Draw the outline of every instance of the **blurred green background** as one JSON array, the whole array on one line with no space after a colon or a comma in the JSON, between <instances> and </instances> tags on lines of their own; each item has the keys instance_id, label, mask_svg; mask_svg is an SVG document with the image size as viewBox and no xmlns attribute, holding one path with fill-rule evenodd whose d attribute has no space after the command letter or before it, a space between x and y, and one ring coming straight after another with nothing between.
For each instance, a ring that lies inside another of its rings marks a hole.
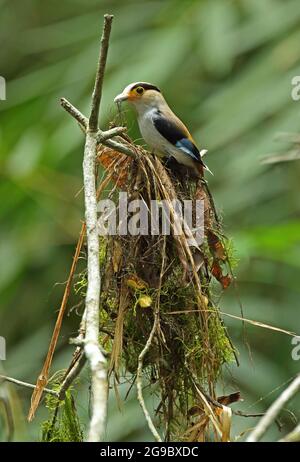
<instances>
[{"instance_id":1,"label":"blurred green background","mask_svg":"<svg viewBox=\"0 0 300 462\"><path fill-rule=\"evenodd\" d=\"M7 101L0 101L0 146L1 160L0 205L1 227L0 256L0 334L7 340L7 360L0 363L1 372L32 383L40 370L52 331L83 215L82 180L81 172L83 137L75 122L59 107L59 97L65 96L84 112L88 112L98 50L103 13L115 14L101 112L101 125L104 129L117 113L112 99L131 81L147 80L161 87L169 103L190 128L200 147L209 149L206 161L215 175L209 177L209 183L224 220L225 231L233 240L239 264L237 270L238 288L231 287L221 300L222 311L240 316L240 299L246 317L300 333L299 309L300 231L300 165L297 161L263 165L261 159L270 153L286 153L292 146L287 138L277 137L280 132L300 132L300 104L291 99L291 78L300 74L300 0L174 0L156 1L72 0L44 2L33 0L18 1L0 0L0 74L7 80ZM226 368L219 392L241 391L244 401L233 406L246 412L262 412L276 398L284 385L300 369L300 361L292 361L291 337L254 326L246 326L246 334L251 350L250 355L241 322L225 317L232 338L239 351L241 366ZM120 414L111 393L107 440L151 440L133 389ZM29 409L30 392L8 385L1 389L2 396L11 392L16 408L15 440L39 440L39 425L47 414L42 404L34 422L28 425L24 417ZM76 332L80 318L74 310L66 316L51 372L68 366L72 352L67 339ZM84 425L88 418L88 376L86 372L78 390L77 406ZM294 426L294 417L300 417L300 399L295 398L286 411L281 415L285 433ZM257 419L235 418L233 435L237 435L254 425ZM129 130L134 139L140 137L133 116L128 110ZM265 436L266 440L278 439L281 435L275 425ZM0 418L0 438L6 439L5 419Z\"/></svg>"}]
</instances>

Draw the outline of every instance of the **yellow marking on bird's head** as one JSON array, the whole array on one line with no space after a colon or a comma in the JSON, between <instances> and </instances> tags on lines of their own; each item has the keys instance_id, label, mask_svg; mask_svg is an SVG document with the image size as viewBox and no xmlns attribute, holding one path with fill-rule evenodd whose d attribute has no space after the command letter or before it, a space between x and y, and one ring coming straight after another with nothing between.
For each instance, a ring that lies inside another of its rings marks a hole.
<instances>
[{"instance_id":1,"label":"yellow marking on bird's head","mask_svg":"<svg viewBox=\"0 0 300 462\"><path fill-rule=\"evenodd\" d=\"M135 102L135 101L148 99L160 93L159 88L154 85L146 82L137 82L129 85L124 89L122 93L115 98L115 102L118 102L126 100L130 102Z\"/></svg>"},{"instance_id":2,"label":"yellow marking on bird's head","mask_svg":"<svg viewBox=\"0 0 300 462\"><path fill-rule=\"evenodd\" d=\"M128 98L126 98L130 101L136 100L142 98L146 90L141 86L139 86L132 88L128 93Z\"/></svg>"}]
</instances>

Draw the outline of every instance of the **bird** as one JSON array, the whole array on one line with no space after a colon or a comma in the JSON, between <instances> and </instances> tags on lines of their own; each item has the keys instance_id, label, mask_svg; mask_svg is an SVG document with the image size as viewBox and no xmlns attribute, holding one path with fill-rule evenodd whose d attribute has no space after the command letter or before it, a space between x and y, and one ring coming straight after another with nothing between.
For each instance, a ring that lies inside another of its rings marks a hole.
<instances>
[{"instance_id":1,"label":"bird","mask_svg":"<svg viewBox=\"0 0 300 462\"><path fill-rule=\"evenodd\" d=\"M173 158L178 164L183 165L193 172L198 177L203 177L203 169L210 171L201 158L208 151L205 149L199 150L189 131L182 121L176 116L167 103L161 91L157 86L147 82L135 82L126 86L120 94L115 97L114 102L119 105L124 101L126 101L135 107L137 114L137 119L140 131L143 138L157 156L166 159L167 164L172 165Z\"/></svg>"}]
</instances>

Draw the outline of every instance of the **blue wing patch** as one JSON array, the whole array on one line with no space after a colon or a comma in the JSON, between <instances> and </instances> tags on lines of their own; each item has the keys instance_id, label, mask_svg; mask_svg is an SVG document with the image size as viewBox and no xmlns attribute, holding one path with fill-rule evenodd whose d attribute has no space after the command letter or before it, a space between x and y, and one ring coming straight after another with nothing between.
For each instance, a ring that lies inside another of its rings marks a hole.
<instances>
[{"instance_id":1,"label":"blue wing patch","mask_svg":"<svg viewBox=\"0 0 300 462\"><path fill-rule=\"evenodd\" d=\"M192 141L186 138L182 138L182 139L177 141L175 144L176 148L177 147L189 155L195 160L197 161L201 161L201 157L199 151Z\"/></svg>"},{"instance_id":2,"label":"blue wing patch","mask_svg":"<svg viewBox=\"0 0 300 462\"><path fill-rule=\"evenodd\" d=\"M185 134L180 127L177 126L175 122L164 117L160 111L157 111L153 118L153 122L155 127L158 131L165 139L191 157L195 160L203 164L200 153L198 149L192 141L187 138Z\"/></svg>"}]
</instances>

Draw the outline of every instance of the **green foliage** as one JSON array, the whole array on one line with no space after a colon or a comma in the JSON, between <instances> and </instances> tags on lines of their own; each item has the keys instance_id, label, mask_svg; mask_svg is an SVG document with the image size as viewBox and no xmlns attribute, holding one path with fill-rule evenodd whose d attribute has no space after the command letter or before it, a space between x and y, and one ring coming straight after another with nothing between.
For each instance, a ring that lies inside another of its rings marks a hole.
<instances>
[{"instance_id":1,"label":"green foliage","mask_svg":"<svg viewBox=\"0 0 300 462\"><path fill-rule=\"evenodd\" d=\"M222 321L219 316L211 316L209 320L209 324L210 342L211 347L214 351L215 362L215 366L216 374L220 373L222 365L235 361L234 351L227 334L226 329ZM217 313L217 310L212 309L212 311Z\"/></svg>"},{"instance_id":2,"label":"green foliage","mask_svg":"<svg viewBox=\"0 0 300 462\"><path fill-rule=\"evenodd\" d=\"M87 284L87 270L85 269L78 275L77 276L77 280L74 284L74 289L75 293L79 295L80 297L84 298L86 294Z\"/></svg>"},{"instance_id":3,"label":"green foliage","mask_svg":"<svg viewBox=\"0 0 300 462\"><path fill-rule=\"evenodd\" d=\"M46 406L49 411L50 415L49 419L42 424L42 441L47 442L78 442L83 441L83 432L81 428L75 405L74 399L70 390L67 390L64 401L60 401L52 395L48 394L46 398Z\"/></svg>"},{"instance_id":4,"label":"green foliage","mask_svg":"<svg viewBox=\"0 0 300 462\"><path fill-rule=\"evenodd\" d=\"M139 80L152 81L161 87L169 103L190 128L197 143L209 150L205 160L215 175L207 179L224 218L225 234L232 236L238 259L238 290L233 285L220 301L223 311L240 316L239 298L242 302L245 316L299 332L299 161L264 166L259 160L270 153L284 154L291 144L286 140L275 140L278 132L300 132L299 104L291 99L291 77L300 74L300 0L213 0L117 1L97 0L72 2L25 0L21 2L0 0L0 51L1 73L7 80L7 101L0 101L1 223L0 256L2 267L0 278L0 334L7 339L7 359L3 364L6 374L34 383L43 361L62 294L62 283L66 280L83 214L81 187L82 133L59 107L59 98L64 95L87 114L95 69L102 13L113 12L115 16L101 111L101 124L103 128L116 116L112 98L128 83ZM240 321L225 318L230 334L240 353L240 368L231 367L228 376L234 390L240 388L244 401L238 407L248 412L263 412L279 392L269 393L284 383L299 370L299 363L292 360L290 338L253 327L247 328L246 337L251 346L251 361ZM108 440L143 440L151 438L135 398L125 404L126 419L120 415L112 400ZM64 329L55 358L54 369L65 368L72 354L66 340L78 327L79 319L74 312L64 320ZM20 440L38 440L39 419L24 426ZM130 112L126 110L132 138L141 138ZM236 434L249 427L249 420L236 419ZM31 397L18 390L26 414ZM275 426L265 437L270 440L280 436ZM287 414L282 417L287 429L292 425ZM86 391L78 398L86 409ZM84 423L89 416L79 407ZM295 399L294 409L299 410L299 400ZM73 295L70 306L77 302Z\"/></svg>"}]
</instances>

